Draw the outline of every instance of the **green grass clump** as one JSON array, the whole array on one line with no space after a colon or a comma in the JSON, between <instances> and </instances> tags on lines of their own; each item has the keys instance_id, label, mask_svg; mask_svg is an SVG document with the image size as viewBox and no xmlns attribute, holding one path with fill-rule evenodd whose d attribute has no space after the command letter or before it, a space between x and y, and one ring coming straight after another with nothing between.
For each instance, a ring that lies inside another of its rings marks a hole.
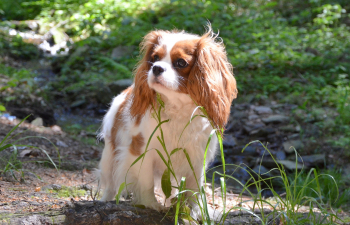
<instances>
[{"instance_id":1,"label":"green grass clump","mask_svg":"<svg viewBox=\"0 0 350 225\"><path fill-rule=\"evenodd\" d=\"M59 164L57 168L55 163L46 151L46 150L39 147L28 145L18 144L23 140L31 138L40 138L44 139L48 141L55 147L58 157L60 165L60 155L58 150L54 144L51 141L44 137L33 136L29 136L21 138L15 140L15 137L25 132L25 131L17 133L18 134L13 134L14 132L29 116L28 116L22 120L22 121L12 128L0 142L0 152L5 151L10 151L9 157L5 159L1 158L0 159L6 165L2 168L0 168L0 174L6 173L10 173L14 179L18 181L24 179L24 173L25 169L23 169L23 163L18 158L18 148L21 147L37 149L46 155L48 163L52 164L58 171ZM16 177L15 171L20 173L20 177ZM42 161L38 162L42 164ZM38 176L39 180L41 178ZM11 150L12 147L12 152Z\"/></svg>"},{"instance_id":2,"label":"green grass clump","mask_svg":"<svg viewBox=\"0 0 350 225\"><path fill-rule=\"evenodd\" d=\"M87 191L82 189L77 189L79 188L73 187L61 186L61 189L57 190L46 190L50 193L56 193L58 197L63 198L74 197L81 197L86 195Z\"/></svg>"},{"instance_id":3,"label":"green grass clump","mask_svg":"<svg viewBox=\"0 0 350 225\"><path fill-rule=\"evenodd\" d=\"M333 169L331 170L326 170L321 174L327 174L327 176L319 176L317 180L314 174L309 175L306 170L302 171L296 179L292 176L289 177L290 182L296 186L297 190L296 192L301 192L303 187L307 184L307 187L303 190L302 194L304 198L309 197L315 198L316 200L321 201L328 204L333 207L338 208L342 206L347 203L350 196L350 189L345 189L340 195L338 192L338 187L346 186L345 185L346 182L342 176L341 172ZM320 174L320 172L316 170L316 174ZM304 182L308 181L307 183Z\"/></svg>"}]
</instances>

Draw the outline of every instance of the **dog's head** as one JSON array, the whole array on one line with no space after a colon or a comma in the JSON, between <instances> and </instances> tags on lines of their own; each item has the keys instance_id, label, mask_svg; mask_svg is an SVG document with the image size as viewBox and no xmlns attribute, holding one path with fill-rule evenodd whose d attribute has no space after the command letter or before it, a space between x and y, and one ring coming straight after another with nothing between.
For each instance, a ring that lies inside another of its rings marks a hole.
<instances>
[{"instance_id":1,"label":"dog's head","mask_svg":"<svg viewBox=\"0 0 350 225\"><path fill-rule=\"evenodd\" d=\"M216 42L217 36L210 30L202 36L195 35L186 33L182 31L153 31L146 35L141 45L141 51L143 58L140 62L135 72L135 79L134 96L132 100L131 113L133 117L141 117L151 104L155 102L155 96L157 92L165 96L176 93L181 93L188 94L199 105L204 107L213 123L218 128L223 128L228 119L232 100L237 96L236 82L232 71L232 67L227 58L224 46L222 41Z\"/></svg>"}]
</instances>

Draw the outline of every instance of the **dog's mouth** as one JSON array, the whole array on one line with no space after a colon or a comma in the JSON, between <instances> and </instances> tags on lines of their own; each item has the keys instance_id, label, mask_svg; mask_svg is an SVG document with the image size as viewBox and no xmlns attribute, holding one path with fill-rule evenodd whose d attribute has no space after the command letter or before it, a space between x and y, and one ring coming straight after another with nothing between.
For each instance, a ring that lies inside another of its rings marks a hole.
<instances>
[{"instance_id":1,"label":"dog's mouth","mask_svg":"<svg viewBox=\"0 0 350 225\"><path fill-rule=\"evenodd\" d=\"M167 87L164 83L163 79L161 79L157 77L156 76L153 80L153 85L165 87L163 88L167 88Z\"/></svg>"}]
</instances>

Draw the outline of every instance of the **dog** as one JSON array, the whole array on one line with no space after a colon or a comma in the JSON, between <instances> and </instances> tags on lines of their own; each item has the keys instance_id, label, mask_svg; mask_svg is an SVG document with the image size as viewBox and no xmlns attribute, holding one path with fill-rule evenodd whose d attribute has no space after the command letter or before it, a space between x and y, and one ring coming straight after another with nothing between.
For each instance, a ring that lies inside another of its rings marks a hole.
<instances>
[{"instance_id":1,"label":"dog","mask_svg":"<svg viewBox=\"0 0 350 225\"><path fill-rule=\"evenodd\" d=\"M162 174L167 168L157 150L167 159L167 154L157 137L163 137L165 146L168 153L175 149L182 149L170 156L172 167L177 179L186 178L186 188L197 192L203 184L203 161L208 139L214 129L221 135L229 117L231 104L237 95L236 82L221 39L215 35L209 25L207 32L201 36L176 30L170 31L158 30L152 31L146 35L140 45L142 58L134 72L134 83L120 94L114 98L108 111L104 117L100 135L105 141L105 145L99 165L99 180L104 189L102 201L114 200L120 186L124 181L127 186L127 190L133 193L133 204L140 204L159 211L164 210L164 206L156 201L155 188L160 187ZM218 140L214 134L209 144L206 157L206 165L214 159ZM162 121L168 121L161 124L162 133L158 126L160 122L156 117L156 112L160 112L160 117ZM191 215L199 214L199 208L193 204ZM183 150L185 149L193 167L193 171ZM132 165L146 150L148 152L138 161ZM175 180L172 176L172 184L177 187ZM149 139L154 131L153 139Z\"/></svg>"}]
</instances>

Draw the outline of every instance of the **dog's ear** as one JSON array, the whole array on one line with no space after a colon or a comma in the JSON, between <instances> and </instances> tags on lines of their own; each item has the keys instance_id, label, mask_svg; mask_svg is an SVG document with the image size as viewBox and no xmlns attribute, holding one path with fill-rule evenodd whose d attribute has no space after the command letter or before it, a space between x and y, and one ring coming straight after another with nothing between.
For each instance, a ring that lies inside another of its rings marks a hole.
<instances>
[{"instance_id":1,"label":"dog's ear","mask_svg":"<svg viewBox=\"0 0 350 225\"><path fill-rule=\"evenodd\" d=\"M236 98L238 92L236 86L236 81L233 75L232 66L228 61L223 43L214 41L217 38L209 27L209 31L202 36L198 42L196 52L196 61L190 73L187 85L187 90L194 101L199 105L204 107L208 115L213 122L215 127L216 128L221 130L226 124L229 117L231 104L233 99Z\"/></svg>"},{"instance_id":2,"label":"dog's ear","mask_svg":"<svg viewBox=\"0 0 350 225\"><path fill-rule=\"evenodd\" d=\"M152 31L146 35L140 45L140 54L142 58L138 64L134 72L134 83L133 94L130 111L131 116L136 119L136 124L140 123L142 117L151 104L155 104L156 95L155 91L148 86L147 79L147 74L150 69L152 65L152 61L151 56L154 49L157 45L161 36L166 32L162 31Z\"/></svg>"}]
</instances>

